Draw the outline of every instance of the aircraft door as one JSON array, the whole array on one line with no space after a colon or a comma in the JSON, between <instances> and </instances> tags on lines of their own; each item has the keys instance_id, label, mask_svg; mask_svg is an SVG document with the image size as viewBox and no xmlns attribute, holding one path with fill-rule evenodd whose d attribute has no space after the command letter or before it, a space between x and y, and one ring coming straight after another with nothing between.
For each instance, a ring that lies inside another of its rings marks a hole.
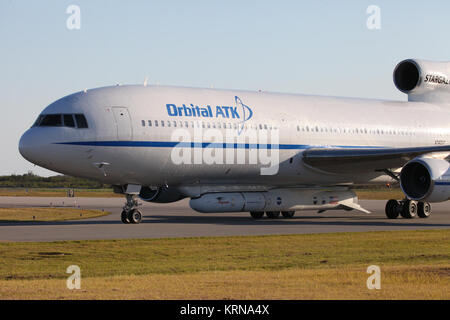
<instances>
[{"instance_id":1,"label":"aircraft door","mask_svg":"<svg viewBox=\"0 0 450 320\"><path fill-rule=\"evenodd\" d=\"M132 136L133 136L132 132L131 121L130 115L128 109L125 107L113 107L110 109L112 109L115 121L117 132L117 139L122 141L127 140L132 140Z\"/></svg>"}]
</instances>

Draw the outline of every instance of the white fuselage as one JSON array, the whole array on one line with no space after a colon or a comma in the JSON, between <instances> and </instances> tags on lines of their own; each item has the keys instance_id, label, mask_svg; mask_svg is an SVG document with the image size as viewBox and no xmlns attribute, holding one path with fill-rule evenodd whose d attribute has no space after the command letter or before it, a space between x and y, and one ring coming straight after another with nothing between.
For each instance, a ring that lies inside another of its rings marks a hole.
<instances>
[{"instance_id":1,"label":"white fuselage","mask_svg":"<svg viewBox=\"0 0 450 320\"><path fill-rule=\"evenodd\" d=\"M89 128L33 126L23 136L20 143L20 152L30 161L48 169L70 175L88 177L116 185L133 184L146 186L207 187L229 190L262 189L283 186L298 186L335 185L389 182L391 178L380 172L364 174L331 174L313 169L303 164L300 152L311 147L367 148L427 146L449 143L450 112L446 105L421 102L403 102L340 98L258 92L154 86L116 86L89 90L70 95L49 105L41 114L85 114ZM275 174L261 174L261 169L274 165L257 156L256 162L250 162L250 153L255 150L277 154L279 166ZM201 152L200 163L178 163L173 159L190 150ZM252 132L259 140L243 142L239 139ZM244 153L244 164L237 161L238 151ZM269 138L270 152L262 139L266 134ZM226 159L226 150L236 152L233 157ZM217 161L210 163L204 159L212 156ZM221 135L226 138L228 133L228 141L218 139ZM223 163L218 160L223 151ZM184 135L179 146L180 132Z\"/></svg>"}]
</instances>

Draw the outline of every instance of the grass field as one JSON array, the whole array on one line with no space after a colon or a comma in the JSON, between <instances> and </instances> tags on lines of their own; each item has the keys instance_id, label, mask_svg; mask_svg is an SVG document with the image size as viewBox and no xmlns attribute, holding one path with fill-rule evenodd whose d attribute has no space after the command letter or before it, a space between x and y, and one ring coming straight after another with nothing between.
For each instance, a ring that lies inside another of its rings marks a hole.
<instances>
[{"instance_id":1,"label":"grass field","mask_svg":"<svg viewBox=\"0 0 450 320\"><path fill-rule=\"evenodd\" d=\"M395 199L400 200L406 197L404 195L402 192L399 188L394 188L390 189L386 188L384 189L355 189L353 190L357 195L359 199L366 200L384 200Z\"/></svg>"},{"instance_id":2,"label":"grass field","mask_svg":"<svg viewBox=\"0 0 450 320\"><path fill-rule=\"evenodd\" d=\"M19 196L42 197L67 197L68 189L54 189L28 188L0 188L0 196ZM111 189L75 189L75 196L78 197L123 197L123 195L114 193Z\"/></svg>"},{"instance_id":3,"label":"grass field","mask_svg":"<svg viewBox=\"0 0 450 320\"><path fill-rule=\"evenodd\" d=\"M0 196L22 196L45 197L67 197L67 189L35 189L13 188L0 188ZM360 199L382 200L395 199L399 200L404 198L404 196L399 188L386 189L356 189L354 190ZM111 189L76 189L74 194L78 197L124 197L120 194L115 194Z\"/></svg>"},{"instance_id":4,"label":"grass field","mask_svg":"<svg viewBox=\"0 0 450 320\"><path fill-rule=\"evenodd\" d=\"M109 214L109 212L98 210L93 210L70 208L36 208L28 207L26 208L0 208L0 222L34 221L55 221L72 220L93 218Z\"/></svg>"},{"instance_id":5,"label":"grass field","mask_svg":"<svg viewBox=\"0 0 450 320\"><path fill-rule=\"evenodd\" d=\"M0 243L0 299L336 299L450 299L450 269L449 230L405 231L271 236L219 237L129 240L75 241L44 243ZM67 290L66 285L66 268L70 265L78 265L81 269L81 290ZM366 288L367 268L371 265L378 265L381 269L381 290L370 290Z\"/></svg>"}]
</instances>

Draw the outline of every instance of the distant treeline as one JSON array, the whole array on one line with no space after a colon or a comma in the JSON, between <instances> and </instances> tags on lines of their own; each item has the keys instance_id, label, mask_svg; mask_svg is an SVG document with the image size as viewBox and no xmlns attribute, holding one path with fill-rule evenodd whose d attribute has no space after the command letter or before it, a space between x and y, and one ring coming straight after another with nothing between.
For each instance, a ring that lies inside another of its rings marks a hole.
<instances>
[{"instance_id":1,"label":"distant treeline","mask_svg":"<svg viewBox=\"0 0 450 320\"><path fill-rule=\"evenodd\" d=\"M109 188L112 186L105 184L103 184L94 180L79 178L63 175L59 175L48 177L43 177L36 175L30 171L27 174L19 175L0 176L0 188L3 187L30 188L79 188L94 189Z\"/></svg>"}]
</instances>

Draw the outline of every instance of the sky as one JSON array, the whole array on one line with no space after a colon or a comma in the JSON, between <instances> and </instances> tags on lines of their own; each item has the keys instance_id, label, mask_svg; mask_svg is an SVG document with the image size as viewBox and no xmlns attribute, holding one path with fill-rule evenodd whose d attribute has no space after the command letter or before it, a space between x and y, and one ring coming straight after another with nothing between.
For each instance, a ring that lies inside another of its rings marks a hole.
<instances>
[{"instance_id":1,"label":"sky","mask_svg":"<svg viewBox=\"0 0 450 320\"><path fill-rule=\"evenodd\" d=\"M450 1L414 1L354 0L330 1L198 0L183 1L63 0L0 0L0 104L2 112L0 119L1 154L0 175L21 174L31 171L47 177L56 173L35 166L22 158L18 151L18 142L22 133L29 128L42 110L52 102L68 94L89 88L118 84L140 84L148 77L148 84L173 85L325 95L395 100L406 100L406 96L396 90L392 81L392 72L396 64L406 58L446 61L450 60L450 45L445 32L450 29ZM79 8L79 17L67 9L74 5ZM376 6L380 11L367 11L370 6Z\"/></svg>"}]
</instances>

